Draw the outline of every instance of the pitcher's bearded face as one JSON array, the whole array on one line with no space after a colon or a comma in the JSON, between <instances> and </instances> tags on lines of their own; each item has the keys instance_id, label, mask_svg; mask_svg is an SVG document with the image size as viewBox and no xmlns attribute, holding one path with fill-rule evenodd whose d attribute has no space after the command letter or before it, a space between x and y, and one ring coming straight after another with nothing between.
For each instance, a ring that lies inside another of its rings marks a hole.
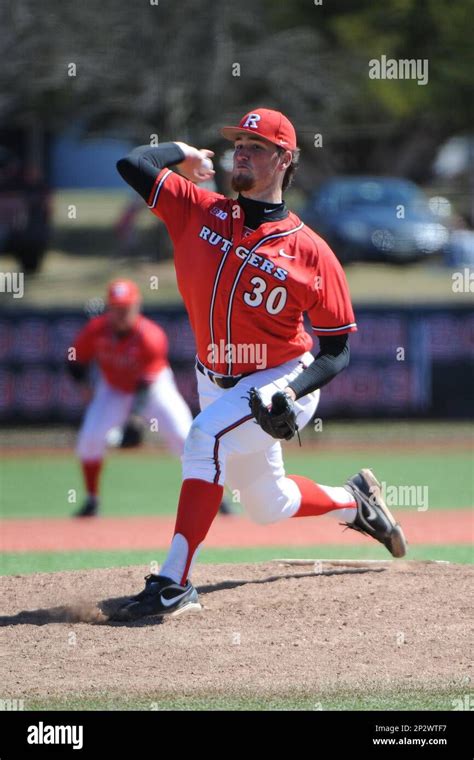
<instances>
[{"instance_id":1,"label":"pitcher's bearded face","mask_svg":"<svg viewBox=\"0 0 474 760\"><path fill-rule=\"evenodd\" d=\"M276 174L279 157L275 146L267 140L249 135L240 135L236 139L234 145L233 171L231 181L232 189L237 192L245 192L269 183Z\"/></svg>"}]
</instances>

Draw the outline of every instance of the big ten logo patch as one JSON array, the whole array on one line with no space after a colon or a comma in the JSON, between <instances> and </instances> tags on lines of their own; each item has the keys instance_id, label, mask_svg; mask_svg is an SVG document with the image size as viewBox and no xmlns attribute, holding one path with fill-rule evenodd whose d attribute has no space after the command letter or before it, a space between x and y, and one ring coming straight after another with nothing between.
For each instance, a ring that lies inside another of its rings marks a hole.
<instances>
[{"instance_id":1,"label":"big ten logo patch","mask_svg":"<svg viewBox=\"0 0 474 760\"><path fill-rule=\"evenodd\" d=\"M215 207L211 208L210 213L215 216L221 220L223 220L227 219L228 215L228 213L222 209L218 207Z\"/></svg>"}]
</instances>

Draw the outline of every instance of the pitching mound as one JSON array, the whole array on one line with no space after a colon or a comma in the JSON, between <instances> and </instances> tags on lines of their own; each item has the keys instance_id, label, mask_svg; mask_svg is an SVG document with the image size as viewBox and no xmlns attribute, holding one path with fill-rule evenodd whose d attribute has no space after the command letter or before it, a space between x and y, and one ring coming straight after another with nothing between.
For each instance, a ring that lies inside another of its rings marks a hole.
<instances>
[{"instance_id":1,"label":"pitching mound","mask_svg":"<svg viewBox=\"0 0 474 760\"><path fill-rule=\"evenodd\" d=\"M143 586L143 569L139 567L1 578L3 606L0 632L2 639L3 693L29 701L112 695L143 696L150 695L253 695L306 694L315 697L329 690L444 689L468 682L470 671L469 611L471 606L472 570L469 566L402 561L382 563L302 564L279 561L258 564L200 565L194 577L204 611L160 622L156 617L132 623L109 622L109 616L125 597Z\"/></svg>"}]
</instances>

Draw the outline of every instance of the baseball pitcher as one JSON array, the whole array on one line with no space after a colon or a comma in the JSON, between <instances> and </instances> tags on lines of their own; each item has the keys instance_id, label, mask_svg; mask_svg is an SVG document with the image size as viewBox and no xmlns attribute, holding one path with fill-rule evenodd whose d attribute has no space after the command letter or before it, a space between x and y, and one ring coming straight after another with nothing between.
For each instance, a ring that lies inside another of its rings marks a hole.
<instances>
[{"instance_id":1,"label":"baseball pitcher","mask_svg":"<svg viewBox=\"0 0 474 760\"><path fill-rule=\"evenodd\" d=\"M225 483L240 494L242 506L254 521L264 524L328 513L345 526L364 533L383 544L395 558L404 556L407 547L403 533L383 501L379 482L367 468L338 486L323 485L310 478L285 474L281 441L290 439L313 418L322 388L347 366L349 361L349 334L357 329L345 275L333 251L286 206L282 196L291 181L299 159L295 128L281 112L260 108L245 115L237 126L224 127L221 134L234 144L232 187L238 195L236 200L196 186L213 176L212 151L174 142L136 148L116 165L120 174L146 201L151 211L165 222L173 243L178 286L188 312L197 345L196 370L201 411L194 420L184 448L183 473L174 537L159 574L148 575L144 591L129 599L116 613L117 619L132 620L148 615L174 615L201 608L191 580L192 565L218 510ZM305 312L320 343L316 357L310 352L314 341L302 323Z\"/></svg>"}]
</instances>

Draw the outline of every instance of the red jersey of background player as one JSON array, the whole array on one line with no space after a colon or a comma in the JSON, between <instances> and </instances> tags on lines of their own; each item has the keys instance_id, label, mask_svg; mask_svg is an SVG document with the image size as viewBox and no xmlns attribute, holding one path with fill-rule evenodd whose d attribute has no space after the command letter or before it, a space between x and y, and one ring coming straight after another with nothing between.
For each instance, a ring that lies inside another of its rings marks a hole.
<instances>
[{"instance_id":1,"label":"red jersey of background player","mask_svg":"<svg viewBox=\"0 0 474 760\"><path fill-rule=\"evenodd\" d=\"M123 336L114 332L108 322L106 313L94 318L81 330L75 342L77 363L84 364L96 360L107 382L113 387L125 393L134 393L141 381L151 382L163 368L168 366L168 342L165 332L156 324L142 315L138 315L132 329Z\"/></svg>"},{"instance_id":2,"label":"red jersey of background player","mask_svg":"<svg viewBox=\"0 0 474 760\"><path fill-rule=\"evenodd\" d=\"M233 347L259 344L266 346L266 367L273 367L299 356L312 347L312 337L304 330L303 313L308 313L315 334L321 336L341 335L357 330L345 275L339 262L327 244L292 212L284 220L261 224L255 232L244 227L244 214L237 201L199 187L169 169L163 169L157 177L148 202L149 208L165 222L173 243L178 286L188 312L196 341L199 360L210 369L221 374L235 375L262 369L247 356L243 362ZM231 347L226 356L222 355L221 347Z\"/></svg>"}]
</instances>

